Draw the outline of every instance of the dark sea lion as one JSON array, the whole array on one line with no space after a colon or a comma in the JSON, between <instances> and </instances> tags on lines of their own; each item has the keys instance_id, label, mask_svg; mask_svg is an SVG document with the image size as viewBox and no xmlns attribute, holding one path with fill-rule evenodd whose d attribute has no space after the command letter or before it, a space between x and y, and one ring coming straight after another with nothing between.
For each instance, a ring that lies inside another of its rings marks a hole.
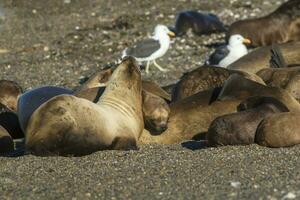
<instances>
[{"instance_id":1,"label":"dark sea lion","mask_svg":"<svg viewBox=\"0 0 300 200\"><path fill-rule=\"evenodd\" d=\"M25 132L27 125L29 119L34 111L41 105L53 97L63 94L72 94L73 92L74 91L65 88L54 86L43 86L45 87L36 88L28 91L21 95L18 101L18 116L21 128Z\"/></svg>"},{"instance_id":2,"label":"dark sea lion","mask_svg":"<svg viewBox=\"0 0 300 200\"><path fill-rule=\"evenodd\" d=\"M259 97L251 97L247 99L238 106L238 112L221 116L215 119L211 124L209 128L207 136L208 144L211 146L236 145L240 145L253 144L254 142L256 130L260 122L265 118L275 113L282 112L289 112L288 108L278 100L272 97Z\"/></svg>"},{"instance_id":3,"label":"dark sea lion","mask_svg":"<svg viewBox=\"0 0 300 200\"><path fill-rule=\"evenodd\" d=\"M4 104L5 105L13 111L16 112L17 110L17 102L18 98L22 93L22 89L16 82L7 80L0 80L0 103Z\"/></svg>"},{"instance_id":4,"label":"dark sea lion","mask_svg":"<svg viewBox=\"0 0 300 200\"><path fill-rule=\"evenodd\" d=\"M264 47L260 47L254 50L241 58L227 67L228 69L246 71L244 72L252 73L256 73L262 69L266 68L270 68L270 61L272 46L266 46ZM299 65L300 61L300 42L292 42L294 43L290 43L282 44L278 45L286 62L287 65L293 65L298 63Z\"/></svg>"},{"instance_id":5,"label":"dark sea lion","mask_svg":"<svg viewBox=\"0 0 300 200\"><path fill-rule=\"evenodd\" d=\"M173 90L172 97L172 101L177 101L202 91L208 90L213 88L222 86L227 79L230 75L235 73L240 74L245 77L258 82L264 84L262 80L256 75L240 71L234 70L229 70L225 68L210 66L204 66L196 69L192 71L186 73L181 77L179 82L175 86Z\"/></svg>"},{"instance_id":6,"label":"dark sea lion","mask_svg":"<svg viewBox=\"0 0 300 200\"><path fill-rule=\"evenodd\" d=\"M179 143L186 140L190 140L197 137L198 138L204 137L206 133L211 122L217 117L226 114L236 112L236 108L240 101L233 100L223 101L214 101L218 95L220 88L212 89L211 90L203 91L176 102L170 104L171 111L168 123L168 128L163 132L159 135L155 135L150 133L146 130L144 130L139 141L139 145L152 143L165 144L170 144Z\"/></svg>"},{"instance_id":7,"label":"dark sea lion","mask_svg":"<svg viewBox=\"0 0 300 200\"><path fill-rule=\"evenodd\" d=\"M99 150L112 149L130 149L136 147L136 143L144 127L142 114L141 75L137 64L134 58L130 57L126 57L113 73L107 86L99 101L96 104L84 99L69 95L60 95L50 99L39 107L32 115L29 120L26 130L26 138L25 142L27 151L37 155L85 155Z\"/></svg>"},{"instance_id":8,"label":"dark sea lion","mask_svg":"<svg viewBox=\"0 0 300 200\"><path fill-rule=\"evenodd\" d=\"M266 86L245 78L242 76L237 74L233 74L226 80L222 89L218 97L219 100L229 100L238 99L242 101L250 97L255 96L259 96L274 97L285 105L286 105L289 110L294 111L300 111L300 105L294 97L293 97L287 92L280 88L274 87Z\"/></svg>"},{"instance_id":9,"label":"dark sea lion","mask_svg":"<svg viewBox=\"0 0 300 200\"><path fill-rule=\"evenodd\" d=\"M0 126L2 126L10 135L13 139L22 138L24 137L24 133L21 128L20 125L17 114L12 110L5 105L4 105L0 103Z\"/></svg>"},{"instance_id":10,"label":"dark sea lion","mask_svg":"<svg viewBox=\"0 0 300 200\"><path fill-rule=\"evenodd\" d=\"M278 113L270 116L264 119L260 124L257 129L255 140L259 145L270 147L289 147L295 145L300 144L300 128L299 124L300 118L300 114L297 112L285 112L283 113Z\"/></svg>"},{"instance_id":11,"label":"dark sea lion","mask_svg":"<svg viewBox=\"0 0 300 200\"><path fill-rule=\"evenodd\" d=\"M225 32L226 30L223 24L216 15L209 13L202 13L195 11L183 11L185 12L180 12L177 16L175 26L175 27L171 30L175 32L176 36L180 36L184 35L190 28L196 35L209 34L219 32Z\"/></svg>"},{"instance_id":12,"label":"dark sea lion","mask_svg":"<svg viewBox=\"0 0 300 200\"><path fill-rule=\"evenodd\" d=\"M284 43L294 41L300 41L300 0L291 0L282 4L280 7L270 14L266 16L258 18L252 19L241 20L233 23L229 28L227 35L228 39L232 35L236 34L240 34L252 41L252 45L256 47L270 45L274 43Z\"/></svg>"},{"instance_id":13,"label":"dark sea lion","mask_svg":"<svg viewBox=\"0 0 300 200\"><path fill-rule=\"evenodd\" d=\"M1 126L0 127L0 153L6 153L14 150L14 145L13 140L9 133L8 133L6 129Z\"/></svg>"}]
</instances>

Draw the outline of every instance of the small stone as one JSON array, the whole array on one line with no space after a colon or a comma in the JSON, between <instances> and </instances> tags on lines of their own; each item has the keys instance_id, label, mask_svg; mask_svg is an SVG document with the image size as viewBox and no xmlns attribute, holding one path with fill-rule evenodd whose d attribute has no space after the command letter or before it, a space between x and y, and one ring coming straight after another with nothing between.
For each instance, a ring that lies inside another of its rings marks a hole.
<instances>
[{"instance_id":1,"label":"small stone","mask_svg":"<svg viewBox=\"0 0 300 200\"><path fill-rule=\"evenodd\" d=\"M234 181L230 182L230 185L235 188L239 188L241 185L241 183L237 181Z\"/></svg>"},{"instance_id":2,"label":"small stone","mask_svg":"<svg viewBox=\"0 0 300 200\"><path fill-rule=\"evenodd\" d=\"M292 192L288 192L285 196L284 195L282 199L284 200L285 199L295 199L296 198L296 194L295 194Z\"/></svg>"}]
</instances>

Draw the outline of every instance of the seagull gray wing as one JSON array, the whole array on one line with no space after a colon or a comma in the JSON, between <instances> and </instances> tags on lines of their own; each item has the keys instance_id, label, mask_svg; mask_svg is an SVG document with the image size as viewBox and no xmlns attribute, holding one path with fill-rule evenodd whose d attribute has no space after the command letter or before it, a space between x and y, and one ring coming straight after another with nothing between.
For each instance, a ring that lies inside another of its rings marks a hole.
<instances>
[{"instance_id":1,"label":"seagull gray wing","mask_svg":"<svg viewBox=\"0 0 300 200\"><path fill-rule=\"evenodd\" d=\"M155 52L161 48L159 41L154 39L149 38L149 39L144 40L137 43L132 47L128 48L126 51L126 55L128 55L133 56L137 58L145 58L150 56Z\"/></svg>"},{"instance_id":2,"label":"seagull gray wing","mask_svg":"<svg viewBox=\"0 0 300 200\"><path fill-rule=\"evenodd\" d=\"M230 51L227 47L227 45L223 45L219 47L218 47L210 56L208 60L208 64L211 65L218 65L220 62L222 60L228 55Z\"/></svg>"}]
</instances>

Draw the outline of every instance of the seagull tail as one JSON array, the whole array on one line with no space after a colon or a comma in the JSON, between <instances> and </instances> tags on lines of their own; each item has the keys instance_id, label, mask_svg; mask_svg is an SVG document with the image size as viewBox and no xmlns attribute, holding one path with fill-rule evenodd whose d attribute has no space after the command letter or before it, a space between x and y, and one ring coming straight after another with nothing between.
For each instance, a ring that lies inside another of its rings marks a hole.
<instances>
[{"instance_id":1,"label":"seagull tail","mask_svg":"<svg viewBox=\"0 0 300 200\"><path fill-rule=\"evenodd\" d=\"M271 50L270 67L273 68L283 68L287 67L287 65L281 51L279 46L277 44L273 44L275 45L272 45Z\"/></svg>"}]
</instances>

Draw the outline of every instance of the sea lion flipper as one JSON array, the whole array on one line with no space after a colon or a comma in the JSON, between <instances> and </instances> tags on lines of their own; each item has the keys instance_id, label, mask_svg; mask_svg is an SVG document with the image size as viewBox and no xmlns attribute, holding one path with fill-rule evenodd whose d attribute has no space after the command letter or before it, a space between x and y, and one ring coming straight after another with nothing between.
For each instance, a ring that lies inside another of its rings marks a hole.
<instances>
[{"instance_id":1,"label":"sea lion flipper","mask_svg":"<svg viewBox=\"0 0 300 200\"><path fill-rule=\"evenodd\" d=\"M280 49L279 45L275 44L273 44L271 48L271 52L270 65L271 68L283 68L287 67L287 65Z\"/></svg>"}]
</instances>

